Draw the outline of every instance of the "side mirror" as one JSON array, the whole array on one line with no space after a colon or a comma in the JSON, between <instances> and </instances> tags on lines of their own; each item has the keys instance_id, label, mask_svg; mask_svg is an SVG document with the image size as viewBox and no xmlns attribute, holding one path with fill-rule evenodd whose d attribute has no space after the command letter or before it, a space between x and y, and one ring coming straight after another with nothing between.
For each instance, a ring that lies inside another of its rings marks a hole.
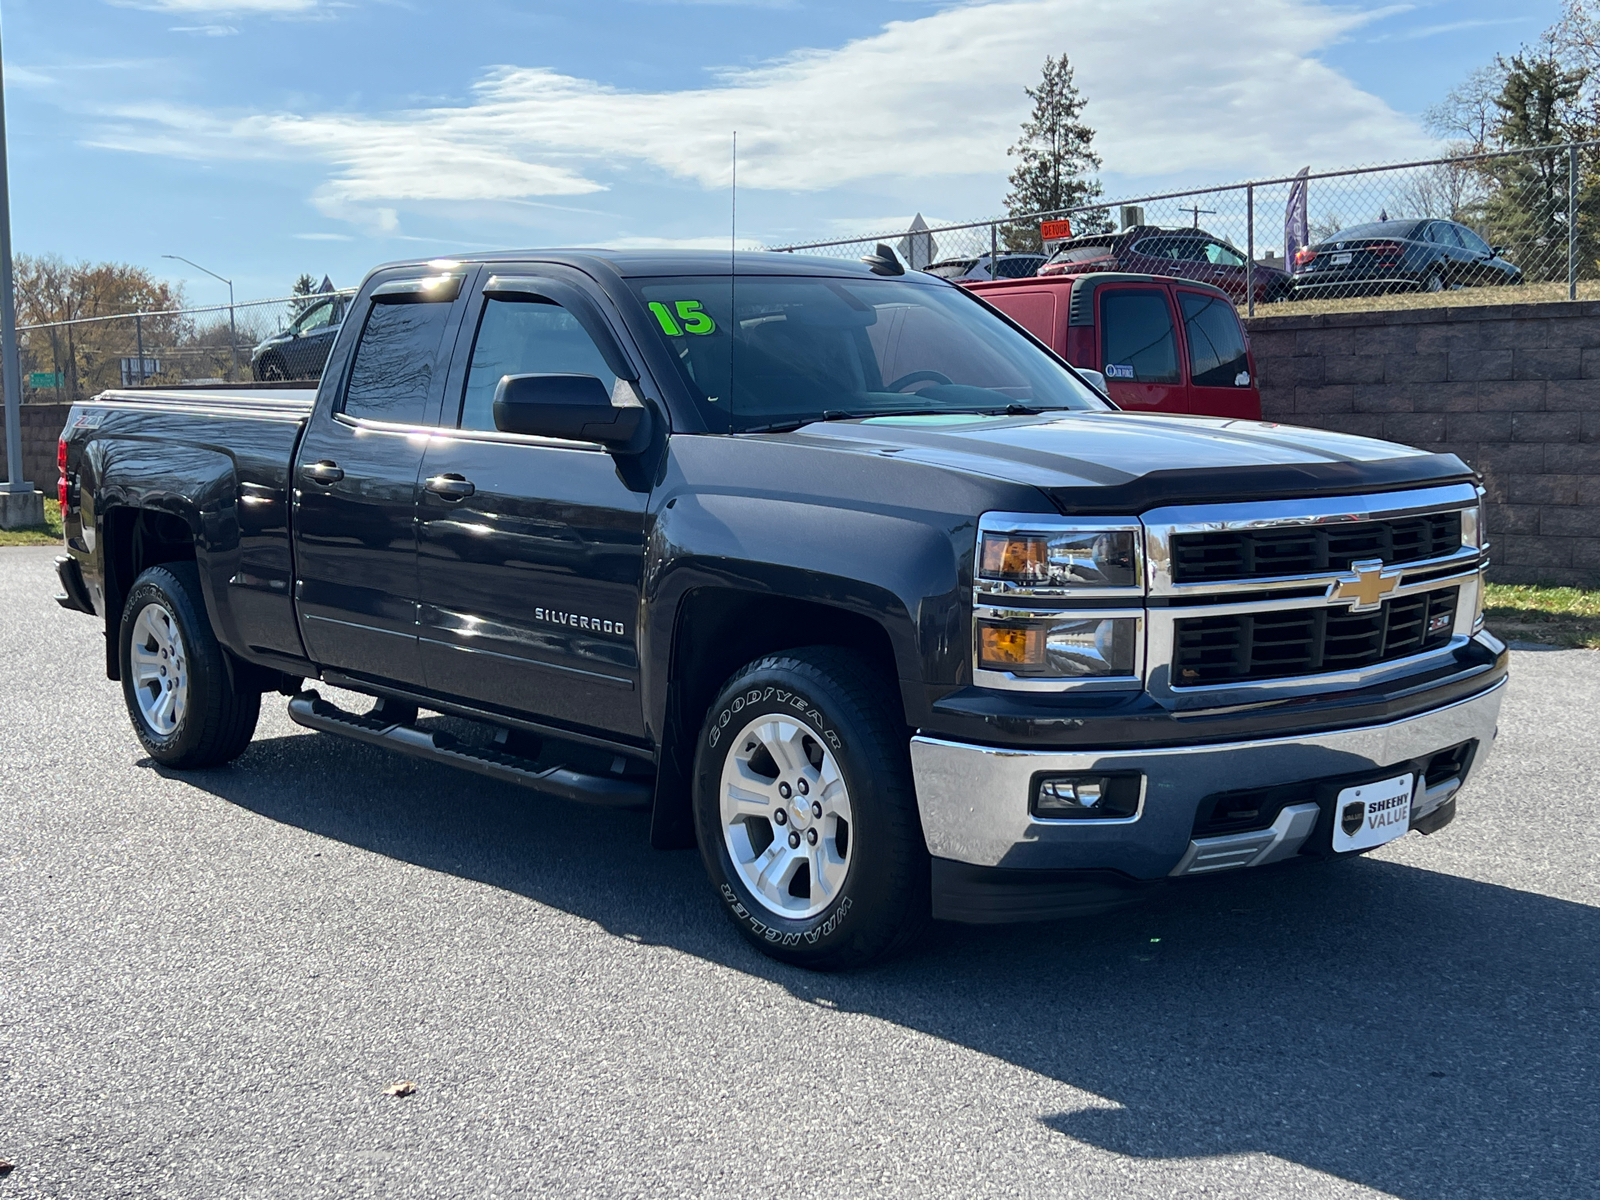
<instances>
[{"instance_id":1,"label":"side mirror","mask_svg":"<svg viewBox=\"0 0 1600 1200\"><path fill-rule=\"evenodd\" d=\"M599 443L614 452L634 453L642 449L649 440L652 428L650 411L643 407L615 407L605 386L596 376L581 374L522 374L503 376L497 386L493 402L494 425L501 432Z\"/></svg>"},{"instance_id":2,"label":"side mirror","mask_svg":"<svg viewBox=\"0 0 1600 1200\"><path fill-rule=\"evenodd\" d=\"M1491 248L1491 257L1503 257L1509 247L1502 245L1493 245Z\"/></svg>"},{"instance_id":3,"label":"side mirror","mask_svg":"<svg viewBox=\"0 0 1600 1200\"><path fill-rule=\"evenodd\" d=\"M1109 398L1108 382L1102 372L1081 368L1075 368L1080 377L1103 396Z\"/></svg>"}]
</instances>

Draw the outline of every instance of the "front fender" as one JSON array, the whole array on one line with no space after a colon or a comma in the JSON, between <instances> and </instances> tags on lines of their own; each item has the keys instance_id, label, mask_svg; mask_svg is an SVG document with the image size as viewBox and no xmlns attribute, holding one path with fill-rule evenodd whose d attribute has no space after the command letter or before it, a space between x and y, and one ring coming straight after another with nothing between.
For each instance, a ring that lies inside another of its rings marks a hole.
<instances>
[{"instance_id":1,"label":"front fender","mask_svg":"<svg viewBox=\"0 0 1600 1200\"><path fill-rule=\"evenodd\" d=\"M891 648L903 692L925 702L927 680L947 680L955 687L965 667L964 574L970 569L957 553L951 532L910 516L772 496L725 493L680 496L658 514L649 543L644 600L646 715L654 729L663 729L675 626L684 598L696 588L717 587L828 606L867 619L884 630ZM908 711L908 719L919 724L922 714Z\"/></svg>"}]
</instances>

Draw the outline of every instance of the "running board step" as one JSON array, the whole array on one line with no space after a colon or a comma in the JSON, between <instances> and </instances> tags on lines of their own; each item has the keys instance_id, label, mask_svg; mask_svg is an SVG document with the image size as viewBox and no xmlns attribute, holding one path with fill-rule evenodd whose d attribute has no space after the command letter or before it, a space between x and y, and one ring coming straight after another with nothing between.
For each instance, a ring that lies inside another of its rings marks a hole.
<instances>
[{"instance_id":1,"label":"running board step","mask_svg":"<svg viewBox=\"0 0 1600 1200\"><path fill-rule=\"evenodd\" d=\"M580 772L561 765L540 769L533 760L460 741L445 733L433 733L377 716L350 713L325 700L315 691L304 691L290 699L287 710L291 720L303 726L461 768L569 800L620 808L648 808L654 791L650 784L639 781Z\"/></svg>"}]
</instances>

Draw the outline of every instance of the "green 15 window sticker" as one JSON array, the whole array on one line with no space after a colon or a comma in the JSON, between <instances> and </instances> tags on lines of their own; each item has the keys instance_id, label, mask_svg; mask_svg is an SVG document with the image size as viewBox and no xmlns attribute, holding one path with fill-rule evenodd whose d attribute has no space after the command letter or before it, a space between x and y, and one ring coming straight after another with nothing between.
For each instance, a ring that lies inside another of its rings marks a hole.
<instances>
[{"instance_id":1,"label":"green 15 window sticker","mask_svg":"<svg viewBox=\"0 0 1600 1200\"><path fill-rule=\"evenodd\" d=\"M673 303L673 308L669 309L668 305L660 302L650 302L648 306L665 334L670 337L678 337L685 333L702 336L713 333L716 327L712 317L703 310L701 302L694 300L678 300Z\"/></svg>"}]
</instances>

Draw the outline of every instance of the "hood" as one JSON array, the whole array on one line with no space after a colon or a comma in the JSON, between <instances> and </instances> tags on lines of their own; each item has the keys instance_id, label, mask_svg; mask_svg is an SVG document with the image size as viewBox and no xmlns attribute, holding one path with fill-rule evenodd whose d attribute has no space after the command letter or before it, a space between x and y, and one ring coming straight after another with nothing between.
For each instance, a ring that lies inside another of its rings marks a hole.
<instances>
[{"instance_id":1,"label":"hood","mask_svg":"<svg viewBox=\"0 0 1600 1200\"><path fill-rule=\"evenodd\" d=\"M1041 488L1065 511L1139 511L1157 504L1375 491L1476 478L1455 455L1427 453L1407 446L1335 432L1256 421L1096 411L1009 417L957 415L870 418L809 425L785 437L844 450L897 457Z\"/></svg>"}]
</instances>

